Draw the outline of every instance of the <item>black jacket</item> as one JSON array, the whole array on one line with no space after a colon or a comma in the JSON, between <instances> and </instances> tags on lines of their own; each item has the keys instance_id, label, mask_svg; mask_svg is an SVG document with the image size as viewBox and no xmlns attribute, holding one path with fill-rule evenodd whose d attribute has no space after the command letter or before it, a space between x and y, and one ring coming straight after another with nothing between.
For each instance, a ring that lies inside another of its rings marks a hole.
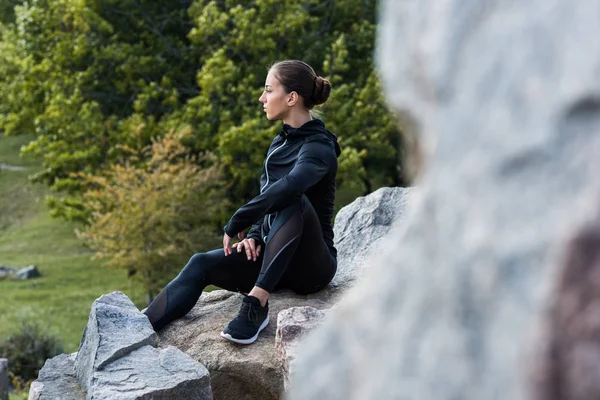
<instances>
[{"instance_id":1,"label":"black jacket","mask_svg":"<svg viewBox=\"0 0 600 400\"><path fill-rule=\"evenodd\" d=\"M283 123L282 129L271 144L263 167L260 182L260 194L236 211L224 229L231 238L252 224L252 228L247 236L263 243L261 228L265 215L275 213L285 208L305 194L313 206L319 218L325 242L334 256L338 255L333 245L333 232L332 223L335 194L335 179L338 167L337 158L341 152L336 136L326 129L321 119L312 119L297 129Z\"/></svg>"}]
</instances>

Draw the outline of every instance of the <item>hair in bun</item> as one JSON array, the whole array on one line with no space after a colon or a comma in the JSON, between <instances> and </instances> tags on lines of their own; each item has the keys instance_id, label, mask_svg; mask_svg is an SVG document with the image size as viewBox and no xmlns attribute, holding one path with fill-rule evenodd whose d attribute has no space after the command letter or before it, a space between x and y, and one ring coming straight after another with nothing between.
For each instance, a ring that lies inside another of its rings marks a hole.
<instances>
[{"instance_id":1,"label":"hair in bun","mask_svg":"<svg viewBox=\"0 0 600 400\"><path fill-rule=\"evenodd\" d=\"M297 60L285 60L273 64L270 69L274 71L276 77L282 85L287 93L295 91L302 97L304 105L307 109L312 109L315 105L319 105L325 103L329 97L331 90L331 83L327 80L317 75L312 67L303 61Z\"/></svg>"},{"instance_id":2,"label":"hair in bun","mask_svg":"<svg viewBox=\"0 0 600 400\"><path fill-rule=\"evenodd\" d=\"M319 76L315 76L314 83L314 88L313 93L311 97L314 105L324 104L328 99L330 94L331 89L331 85L329 81Z\"/></svg>"}]
</instances>

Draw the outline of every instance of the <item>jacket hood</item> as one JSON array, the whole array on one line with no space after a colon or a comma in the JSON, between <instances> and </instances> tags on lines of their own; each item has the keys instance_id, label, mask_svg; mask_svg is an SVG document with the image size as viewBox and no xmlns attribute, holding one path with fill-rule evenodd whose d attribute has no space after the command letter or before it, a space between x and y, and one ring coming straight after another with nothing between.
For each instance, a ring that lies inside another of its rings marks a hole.
<instances>
[{"instance_id":1,"label":"jacket hood","mask_svg":"<svg viewBox=\"0 0 600 400\"><path fill-rule=\"evenodd\" d=\"M336 155L338 158L341 153L341 149L339 145L337 140L337 136L325 128L325 125L322 119L318 118L314 118L296 129L287 124L283 124L281 130L280 135L285 136L308 136L313 135L317 133L321 133L326 135L334 144Z\"/></svg>"}]
</instances>

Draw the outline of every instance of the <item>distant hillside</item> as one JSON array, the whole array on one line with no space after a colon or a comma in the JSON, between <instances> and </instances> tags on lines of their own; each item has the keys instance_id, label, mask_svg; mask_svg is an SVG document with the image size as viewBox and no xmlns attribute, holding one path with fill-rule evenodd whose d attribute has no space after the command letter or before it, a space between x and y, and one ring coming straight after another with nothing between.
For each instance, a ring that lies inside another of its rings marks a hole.
<instances>
[{"instance_id":1,"label":"distant hillside","mask_svg":"<svg viewBox=\"0 0 600 400\"><path fill-rule=\"evenodd\" d=\"M39 163L32 160L21 160L18 155L20 147L30 141L28 137L0 137L0 265L22 267L34 264L39 268L43 276L34 280L20 281L9 279L0 280L0 341L17 330L22 318L41 321L53 332L58 334L64 339L66 351L76 351L93 301L102 294L117 290L122 291L132 298L140 308L145 307L143 300L143 291L139 285L130 283L124 272L105 268L100 262L91 260L91 253L79 242L74 233L75 225L49 217L43 199L48 190L41 185L31 185L27 177L39 169Z\"/></svg>"}]
</instances>

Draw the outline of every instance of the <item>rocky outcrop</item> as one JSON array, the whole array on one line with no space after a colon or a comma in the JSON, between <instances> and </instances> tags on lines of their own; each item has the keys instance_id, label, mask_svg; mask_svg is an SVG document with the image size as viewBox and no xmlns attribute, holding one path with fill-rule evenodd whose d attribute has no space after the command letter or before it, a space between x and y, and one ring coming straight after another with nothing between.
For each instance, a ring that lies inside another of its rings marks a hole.
<instances>
[{"instance_id":1,"label":"rocky outcrop","mask_svg":"<svg viewBox=\"0 0 600 400\"><path fill-rule=\"evenodd\" d=\"M139 312L132 302L123 293L115 292L101 297L94 302L78 353L68 355L64 354L48 360L40 372L38 380L32 383L29 400L44 400L65 399L124 400L167 400L176 398L187 399L212 399L209 374L205 367L174 347L157 348L157 338L146 316Z\"/></svg>"},{"instance_id":2,"label":"rocky outcrop","mask_svg":"<svg viewBox=\"0 0 600 400\"><path fill-rule=\"evenodd\" d=\"M598 252L581 242L588 250L569 263L567 238L580 230L600 206L600 81L600 49L598 17L600 10L598 1L543 0L519 1L487 0L410 1L382 0L380 7L378 58L388 99L394 110L405 111L418 129L427 164L419 184L419 197L411 205L411 212L404 227L389 235L381 252L372 257L362 280L310 336L297 360L289 399L531 399L531 365L553 325L559 324L565 331L555 337L558 353L550 351L547 356L558 365L547 372L549 380L563 386L549 398L541 391L540 399L598 399L598 389L598 313L588 320L583 309L599 302L597 282L582 283L598 276L590 271ZM548 327L540 323L560 293L570 296L556 303L557 313ZM573 340L582 339L580 345L563 343L560 339ZM585 242L598 243L587 233ZM572 274L561 272L572 267ZM585 294L596 296L592 302Z\"/></svg>"},{"instance_id":3,"label":"rocky outcrop","mask_svg":"<svg viewBox=\"0 0 600 400\"><path fill-rule=\"evenodd\" d=\"M299 344L324 318L324 310L332 307L361 274L369 254L380 251L380 241L394 226L402 222L410 189L398 188L383 188L340 210L336 219L335 230L339 273L329 287L314 295L300 296L289 291L274 292L269 301L272 322L263 332L252 346L237 345L222 339L219 334L226 324L236 315L242 300L242 294L219 290L203 294L193 310L183 318L172 323L160 332L160 344L145 315L141 314L126 296L118 292L103 296L94 302L78 353L59 356L49 360L40 373L40 378L31 385L30 399L127 399L210 399L214 393L214 399L259 400L279 399L287 382L287 373L293 366Z\"/></svg>"},{"instance_id":4,"label":"rocky outcrop","mask_svg":"<svg viewBox=\"0 0 600 400\"><path fill-rule=\"evenodd\" d=\"M194 308L183 318L172 323L159 333L161 346L170 345L178 348L207 367L210 372L213 391L215 399L259 400L280 399L286 378L287 356L278 351L276 344L277 325L271 322L252 346L235 345L219 337L219 333L238 312L242 298L240 294L219 290L209 293L204 293ZM362 273L363 261L369 253L379 251L378 245L380 238L387 234L396 222L401 224L410 190L405 188L383 188L341 209L336 217L334 228L335 244L339 252L338 269L339 274L328 288L310 296L300 296L288 291L275 292L269 299L271 321L277 321L279 312L295 307L311 307L315 310L330 309ZM298 346L291 339L288 349ZM285 330L285 324L279 330Z\"/></svg>"}]
</instances>

